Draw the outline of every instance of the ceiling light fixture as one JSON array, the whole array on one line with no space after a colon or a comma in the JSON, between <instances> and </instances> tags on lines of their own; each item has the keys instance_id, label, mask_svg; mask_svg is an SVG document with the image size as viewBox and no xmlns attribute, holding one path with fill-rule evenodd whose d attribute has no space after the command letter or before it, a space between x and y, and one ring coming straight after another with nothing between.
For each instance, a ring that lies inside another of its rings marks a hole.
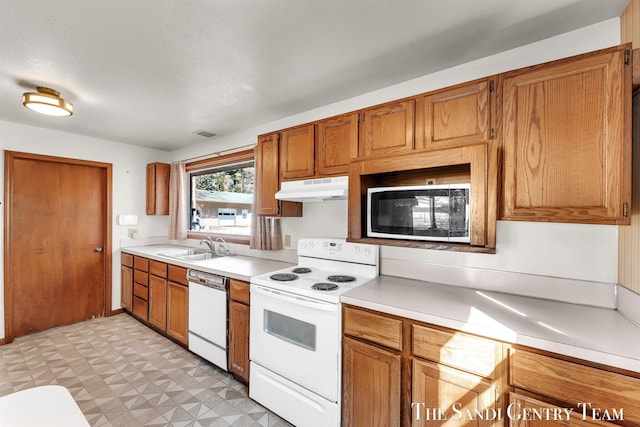
<instances>
[{"instance_id":1,"label":"ceiling light fixture","mask_svg":"<svg viewBox=\"0 0 640 427\"><path fill-rule=\"evenodd\" d=\"M59 97L60 93L58 91L44 87L37 87L37 92L28 92L23 94L23 105L32 110L46 115L55 116L69 116L73 114L73 103Z\"/></svg>"}]
</instances>

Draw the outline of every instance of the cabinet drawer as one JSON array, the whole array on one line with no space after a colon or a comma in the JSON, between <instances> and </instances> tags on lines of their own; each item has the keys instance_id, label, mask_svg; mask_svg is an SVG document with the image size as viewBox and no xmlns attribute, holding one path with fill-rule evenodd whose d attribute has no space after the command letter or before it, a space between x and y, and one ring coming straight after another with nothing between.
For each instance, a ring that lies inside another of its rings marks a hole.
<instances>
[{"instance_id":1,"label":"cabinet drawer","mask_svg":"<svg viewBox=\"0 0 640 427\"><path fill-rule=\"evenodd\" d=\"M146 258L138 256L134 256L134 268L141 271L148 272L149 270L149 260Z\"/></svg>"},{"instance_id":2,"label":"cabinet drawer","mask_svg":"<svg viewBox=\"0 0 640 427\"><path fill-rule=\"evenodd\" d=\"M149 291L147 286L144 286L138 283L134 283L133 292L134 296L146 300L148 300L148 295Z\"/></svg>"},{"instance_id":3,"label":"cabinet drawer","mask_svg":"<svg viewBox=\"0 0 640 427\"><path fill-rule=\"evenodd\" d=\"M148 273L138 270L134 270L134 282L144 285L148 285Z\"/></svg>"},{"instance_id":4,"label":"cabinet drawer","mask_svg":"<svg viewBox=\"0 0 640 427\"><path fill-rule=\"evenodd\" d=\"M187 278L187 269L185 268L169 264L168 267L168 280L172 282L184 285L188 285Z\"/></svg>"},{"instance_id":5,"label":"cabinet drawer","mask_svg":"<svg viewBox=\"0 0 640 427\"><path fill-rule=\"evenodd\" d=\"M496 378L496 370L501 352L501 344L493 341L455 331L445 331L416 324L412 324L412 353L417 356L492 379Z\"/></svg>"},{"instance_id":6,"label":"cabinet drawer","mask_svg":"<svg viewBox=\"0 0 640 427\"><path fill-rule=\"evenodd\" d=\"M640 422L640 379L546 356L519 349L512 349L510 357L510 385L561 401L575 407L579 403L587 402L591 403L593 408L609 409L618 408L624 408L625 421Z\"/></svg>"},{"instance_id":7,"label":"cabinet drawer","mask_svg":"<svg viewBox=\"0 0 640 427\"><path fill-rule=\"evenodd\" d=\"M250 285L249 283L233 279L230 279L230 299L249 305L250 303Z\"/></svg>"},{"instance_id":8,"label":"cabinet drawer","mask_svg":"<svg viewBox=\"0 0 640 427\"><path fill-rule=\"evenodd\" d=\"M129 267L133 267L133 255L125 253L121 253L121 265L127 266Z\"/></svg>"},{"instance_id":9,"label":"cabinet drawer","mask_svg":"<svg viewBox=\"0 0 640 427\"><path fill-rule=\"evenodd\" d=\"M148 302L145 300L134 295L133 302L133 313L144 320L148 320Z\"/></svg>"},{"instance_id":10,"label":"cabinet drawer","mask_svg":"<svg viewBox=\"0 0 640 427\"><path fill-rule=\"evenodd\" d=\"M345 306L343 314L344 333L356 337L366 339L379 344L398 350L402 349L402 320L383 315L351 308Z\"/></svg>"},{"instance_id":11,"label":"cabinet drawer","mask_svg":"<svg viewBox=\"0 0 640 427\"><path fill-rule=\"evenodd\" d=\"M167 264L165 263L153 260L149 260L149 273L155 276L166 278L167 276Z\"/></svg>"}]
</instances>

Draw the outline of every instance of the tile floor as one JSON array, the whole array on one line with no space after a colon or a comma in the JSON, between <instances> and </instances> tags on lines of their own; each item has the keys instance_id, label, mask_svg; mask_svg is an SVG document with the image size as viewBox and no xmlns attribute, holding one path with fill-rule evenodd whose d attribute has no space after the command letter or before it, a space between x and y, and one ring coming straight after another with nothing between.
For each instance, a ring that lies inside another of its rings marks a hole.
<instances>
[{"instance_id":1,"label":"tile floor","mask_svg":"<svg viewBox=\"0 0 640 427\"><path fill-rule=\"evenodd\" d=\"M134 427L139 426L288 426L291 425L248 398L247 387L233 379L230 375L153 331L127 314L121 314L111 317L99 318L18 338L12 343L0 347L0 396L31 387L52 384L64 385L71 393L90 424L96 426Z\"/></svg>"}]
</instances>

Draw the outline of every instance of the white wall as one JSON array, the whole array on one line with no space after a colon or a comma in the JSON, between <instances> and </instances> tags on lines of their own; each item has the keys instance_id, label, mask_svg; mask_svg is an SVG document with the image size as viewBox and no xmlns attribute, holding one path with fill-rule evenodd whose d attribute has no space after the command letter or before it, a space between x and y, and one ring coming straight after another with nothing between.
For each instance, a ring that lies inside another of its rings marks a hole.
<instances>
[{"instance_id":1,"label":"white wall","mask_svg":"<svg viewBox=\"0 0 640 427\"><path fill-rule=\"evenodd\" d=\"M112 276L112 308L120 308L120 258L119 253L120 239L126 239L128 228L136 228L141 237L162 235L167 236L168 216L147 216L145 212L146 208L146 163L168 160L168 153L115 142L0 121L1 150L7 150L64 157L108 163L113 164L113 190L112 257L113 261ZM0 262L0 279L3 283L0 287L0 338L4 337L4 279L3 264ZM139 224L131 227L117 225L117 216L122 213L136 213L139 218ZM0 170L0 192L4 192L4 172ZM0 240L4 243L3 226L0 230ZM0 209L0 216L4 225L4 209ZM2 243L0 245L0 260L4 256ZM0 163L0 169L5 168L3 159ZM2 193L0 200L5 200Z\"/></svg>"},{"instance_id":2,"label":"white wall","mask_svg":"<svg viewBox=\"0 0 640 427\"><path fill-rule=\"evenodd\" d=\"M496 255L446 252L382 246L381 257L391 259L409 259L418 262L482 268L613 283L617 282L617 227L609 226L514 222L499 221L497 233L497 251ZM531 65L616 45L620 42L620 20L616 18L555 37L375 91L288 117L230 135L217 137L212 141L173 152L172 160L180 160L254 143L257 135L351 111L392 100ZM346 201L315 204L305 203L303 218L283 218L282 233L291 235L293 248L298 238L311 236L346 237L347 230Z\"/></svg>"}]
</instances>

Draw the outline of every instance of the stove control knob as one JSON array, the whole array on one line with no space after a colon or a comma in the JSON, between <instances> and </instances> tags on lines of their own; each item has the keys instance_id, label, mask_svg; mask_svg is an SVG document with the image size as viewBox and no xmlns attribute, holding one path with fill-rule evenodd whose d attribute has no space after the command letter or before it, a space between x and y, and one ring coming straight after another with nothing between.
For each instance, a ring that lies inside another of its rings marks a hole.
<instances>
[{"instance_id":1,"label":"stove control knob","mask_svg":"<svg viewBox=\"0 0 640 427\"><path fill-rule=\"evenodd\" d=\"M354 248L353 246L353 252L357 254L360 252L360 248L359 246L355 246Z\"/></svg>"},{"instance_id":2,"label":"stove control knob","mask_svg":"<svg viewBox=\"0 0 640 427\"><path fill-rule=\"evenodd\" d=\"M370 249L368 248L364 248L363 251L364 255L367 256L370 254Z\"/></svg>"}]
</instances>

